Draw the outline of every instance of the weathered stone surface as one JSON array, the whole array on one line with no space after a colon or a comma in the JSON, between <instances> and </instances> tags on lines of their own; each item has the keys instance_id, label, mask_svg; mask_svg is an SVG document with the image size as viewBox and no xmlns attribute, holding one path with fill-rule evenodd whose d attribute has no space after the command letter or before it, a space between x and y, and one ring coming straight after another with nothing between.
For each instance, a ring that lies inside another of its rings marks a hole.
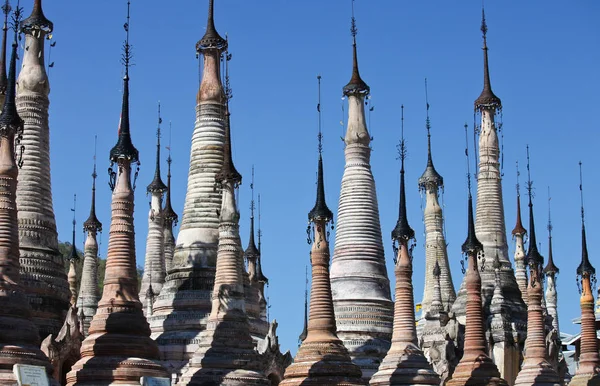
<instances>
[{"instance_id":1,"label":"weathered stone surface","mask_svg":"<svg viewBox=\"0 0 600 386\"><path fill-rule=\"evenodd\" d=\"M49 133L48 114L50 89L44 61L44 46L47 35L52 29L41 28L39 24L46 19L37 17L43 14L41 7L41 0L36 0L32 15L24 21L25 41L25 48L22 67L18 78L17 107L19 114L25 123L21 144L26 148L22 156L23 165L19 173L17 189L17 200L19 224L20 254L22 283L27 291L27 297L33 309L32 317L42 336L57 334L63 323L69 304L69 290L62 257L58 251L58 241L52 200L49 147Z\"/></svg>"},{"instance_id":2,"label":"weathered stone surface","mask_svg":"<svg viewBox=\"0 0 600 386\"><path fill-rule=\"evenodd\" d=\"M153 309L153 302L155 299L155 295L160 293L165 279L166 271L165 267L164 250L165 241L164 230L164 224L162 216L162 193L153 191L151 199L151 206L148 217L148 233L146 247L146 253L143 277L139 293L140 301L142 304L144 312L147 317L152 316L148 312L149 309ZM151 286L152 293L151 298L146 297Z\"/></svg>"}]
</instances>

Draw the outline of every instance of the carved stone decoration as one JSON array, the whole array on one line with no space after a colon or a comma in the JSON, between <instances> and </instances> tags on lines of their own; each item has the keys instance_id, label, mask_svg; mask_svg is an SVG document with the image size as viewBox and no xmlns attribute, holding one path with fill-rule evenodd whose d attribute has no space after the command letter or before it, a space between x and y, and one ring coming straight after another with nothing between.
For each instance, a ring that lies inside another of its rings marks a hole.
<instances>
[{"instance_id":1,"label":"carved stone decoration","mask_svg":"<svg viewBox=\"0 0 600 386\"><path fill-rule=\"evenodd\" d=\"M21 143L26 149L22 155L22 167L18 175L17 196L21 270L22 282L27 292L27 296L33 310L32 317L42 336L57 334L62 325L69 306L69 288L64 269L63 259L58 250L58 240L52 200L50 161L48 112L50 88L44 61L44 46L48 34L52 32L53 24L43 15L42 0L35 0L31 15L21 23L21 28L25 35L25 48L22 67L18 79L17 100L17 109L25 124Z\"/></svg>"}]
</instances>

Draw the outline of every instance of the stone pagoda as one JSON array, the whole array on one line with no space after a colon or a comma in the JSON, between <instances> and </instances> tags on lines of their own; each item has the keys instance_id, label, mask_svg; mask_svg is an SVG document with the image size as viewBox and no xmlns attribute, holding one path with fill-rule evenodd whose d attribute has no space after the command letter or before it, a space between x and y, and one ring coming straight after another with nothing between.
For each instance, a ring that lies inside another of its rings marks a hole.
<instances>
[{"instance_id":1,"label":"stone pagoda","mask_svg":"<svg viewBox=\"0 0 600 386\"><path fill-rule=\"evenodd\" d=\"M431 385L440 385L440 380L438 374L434 372L431 365L417 345L417 338L413 289L412 280L412 250L414 246L414 230L410 227L407 217L405 187L405 173L404 164L406 156L406 148L404 138L403 118L402 121L402 138L399 148L401 162L400 181L399 217L391 236L394 241L394 250L397 251L397 256L394 260L396 281L393 332L390 348L376 373L371 377L370 386Z\"/></svg>"},{"instance_id":2,"label":"stone pagoda","mask_svg":"<svg viewBox=\"0 0 600 386\"><path fill-rule=\"evenodd\" d=\"M361 378L361 369L352 362L347 349L336 334L336 324L329 272L330 259L328 233L328 229L333 219L333 214L327 206L325 197L322 154L322 133L319 125L319 153L316 202L314 208L308 213L309 225L309 242L313 241L310 256L310 261L312 268L311 295L307 334L300 346L293 363L286 369L283 381L278 385L283 386L336 386L367 385L367 381Z\"/></svg>"},{"instance_id":3,"label":"stone pagoda","mask_svg":"<svg viewBox=\"0 0 600 386\"><path fill-rule=\"evenodd\" d=\"M514 255L515 265L515 276L519 289L521 292L524 303L527 304L527 288L528 284L527 273L525 261L525 256L524 239L527 233L526 229L523 226L521 218L520 189L519 183L518 182L516 187L517 191L517 211L516 224L512 232L513 237L515 241L515 251ZM518 165L517 162L517 180L519 176Z\"/></svg>"},{"instance_id":4,"label":"stone pagoda","mask_svg":"<svg viewBox=\"0 0 600 386\"><path fill-rule=\"evenodd\" d=\"M142 377L153 377L169 379L170 374L155 361L159 359L159 352L156 342L150 338L150 329L142 310L142 306L138 298L133 214L134 210L134 195L131 178L133 164L139 164L138 150L134 146L131 139L129 116L129 65L131 57L129 41L129 0L127 20L124 26L127 33L124 49L125 72L123 86L123 102L117 143L110 151L111 166L117 169L110 168L110 185L112 189L112 212L103 293L96 312L90 324L88 337L84 340L81 349L81 358L67 375L67 385L101 385L116 384L139 385Z\"/></svg>"},{"instance_id":5,"label":"stone pagoda","mask_svg":"<svg viewBox=\"0 0 600 386\"><path fill-rule=\"evenodd\" d=\"M393 304L391 300L390 286L386 268L375 185L370 165L371 137L367 129L364 109L365 99L370 90L359 74L356 39L356 25L354 15L352 19L353 51L353 67L351 80L343 89L344 96L348 98L348 123L345 139L345 166L341 186L334 254L331 267L331 283L337 328L337 334L347 348L353 361L360 366L364 379L368 380L377 370L390 345L393 321Z\"/></svg>"},{"instance_id":6,"label":"stone pagoda","mask_svg":"<svg viewBox=\"0 0 600 386\"><path fill-rule=\"evenodd\" d=\"M220 73L221 54L227 47L227 41L220 36L215 28L213 14L214 0L209 0L208 19L205 35L198 42L196 46L197 52L203 56L204 63L202 81L197 95L196 120L192 141L191 158L184 210L170 271L168 271L163 288L153 307L153 315L149 320L152 330L152 337L158 342L161 353L161 357L172 372L176 372L187 363L199 346L198 336L205 327L211 308L211 293L213 289L219 236L219 217L217 213L221 208L222 195L214 189L216 174L222 169L223 161L225 96Z\"/></svg>"},{"instance_id":7,"label":"stone pagoda","mask_svg":"<svg viewBox=\"0 0 600 386\"><path fill-rule=\"evenodd\" d=\"M262 368L260 359L250 332L250 326L245 309L244 277L245 271L239 229L239 213L236 201L236 190L241 183L242 177L235 168L232 158L229 111L226 112L223 167L215 179L222 193L222 204L218 214L220 219L217 260L215 282L212 298L212 306L205 330L199 334L199 348L190 361L183 369L178 385L212 385L233 386L270 385L269 381L261 372Z\"/></svg>"},{"instance_id":8,"label":"stone pagoda","mask_svg":"<svg viewBox=\"0 0 600 386\"><path fill-rule=\"evenodd\" d=\"M486 38L487 28L484 14L482 14L482 23L484 63L484 85L482 93L475 101L475 108L481 117L481 124L478 129L479 137L479 164L477 180L477 190L476 229L477 237L483 245L485 256L492 258L497 255L501 265L500 272L501 289L506 305L511 311L512 323L494 331L488 330L494 343L490 353L502 376L511 385L518 373L522 342L525 336L526 310L508 255L502 192L498 132L501 128L496 116L501 110L501 100L492 92L488 63L488 51ZM488 315L495 284L495 273L492 264L486 264L480 274L482 283L482 296L484 307L484 315ZM461 324L465 323L467 303L467 295L466 282L463 282L452 310Z\"/></svg>"},{"instance_id":9,"label":"stone pagoda","mask_svg":"<svg viewBox=\"0 0 600 386\"><path fill-rule=\"evenodd\" d=\"M584 213L581 171L581 161L580 164L580 180L581 202L582 234L582 258L577 270L577 274L578 286L581 292L580 304L581 308L581 336L579 361L579 365L575 374L568 385L573 386L592 386L600 385L600 362L599 351L596 328L596 321L594 311L594 299L592 289L592 283L596 281L596 276L595 269L592 265L589 259L587 246Z\"/></svg>"},{"instance_id":10,"label":"stone pagoda","mask_svg":"<svg viewBox=\"0 0 600 386\"><path fill-rule=\"evenodd\" d=\"M32 365L45 367L48 375L52 374L50 362L44 353L39 348L40 342L38 331L31 318L31 308L26 299L19 272L19 243L16 196L18 168L15 151L15 140L19 140L23 132L24 123L18 114L15 101L16 85L17 32L20 10L16 9L14 17L14 28L15 32L5 92L5 98L0 119L0 285L0 353L0 384L15 385L17 380L13 370L13 365ZM6 16L10 11L10 6L7 1L2 8Z\"/></svg>"},{"instance_id":11,"label":"stone pagoda","mask_svg":"<svg viewBox=\"0 0 600 386\"><path fill-rule=\"evenodd\" d=\"M160 292L164 283L166 272L164 250L165 242L163 216L163 196L167 189L167 185L162 181L160 167L160 146L161 127L162 119L160 113L160 104L158 104L158 113L157 142L155 173L153 180L147 187L147 193L151 195L151 200L148 218L148 232L146 246L146 251L144 273L139 293L140 301L142 303L145 314L148 317L152 315L152 309L155 298Z\"/></svg>"},{"instance_id":12,"label":"stone pagoda","mask_svg":"<svg viewBox=\"0 0 600 386\"><path fill-rule=\"evenodd\" d=\"M468 217L468 236L462 247L463 253L467 255L468 261L465 283L466 291L466 317L464 341L464 353L453 374L451 379L444 384L448 386L487 385L487 386L508 385L506 381L500 377L500 373L497 367L486 353L486 343L484 329L484 316L482 304L482 282L478 260L485 248L476 236L473 215L473 206L469 180Z\"/></svg>"},{"instance_id":13,"label":"stone pagoda","mask_svg":"<svg viewBox=\"0 0 600 386\"><path fill-rule=\"evenodd\" d=\"M53 29L53 23L44 16L41 0L35 0L31 15L21 23L21 30L25 35L25 47L22 66L17 83L17 109L25 124L22 141L16 150L18 159L22 166L17 187L17 199L19 224L20 254L22 282L26 289L28 298L33 310L33 320L39 330L41 337L57 333L61 327L69 305L69 290L62 257L58 250L58 240L52 200L50 165L49 132L48 116L50 87L44 61L44 49L45 41Z\"/></svg>"},{"instance_id":14,"label":"stone pagoda","mask_svg":"<svg viewBox=\"0 0 600 386\"><path fill-rule=\"evenodd\" d=\"M92 176L93 180L90 213L83 225L83 229L87 234L84 246L84 256L80 288L78 296L77 305L79 316L83 325L83 333L87 337L90 324L93 317L96 313L100 296L98 284L98 249L97 234L102 231L102 224L97 218L95 209L96 205L96 180L97 176L96 169L96 153L94 153L94 166Z\"/></svg>"},{"instance_id":15,"label":"stone pagoda","mask_svg":"<svg viewBox=\"0 0 600 386\"><path fill-rule=\"evenodd\" d=\"M169 155L167 159L168 168L167 179L167 189L165 201L165 205L162 211L163 219L163 232L164 238L163 242L164 256L166 272L170 271L172 264L173 257L175 246L175 240L173 232L173 228L177 225L178 220L178 216L172 208L171 199L171 166L172 160L170 152L170 145L169 148Z\"/></svg>"},{"instance_id":16,"label":"stone pagoda","mask_svg":"<svg viewBox=\"0 0 600 386\"><path fill-rule=\"evenodd\" d=\"M530 178L529 147L527 154L528 160L527 168L528 172L529 210L530 221L529 228L530 237L526 263L529 267L529 277L527 290L528 304L527 309L528 313L527 324L527 339L525 343L525 352L522 367L515 381L515 386L558 386L562 384L556 371L547 359L545 322L542 308L543 286L543 258L539 252L537 245L533 213L532 192L533 186Z\"/></svg>"}]
</instances>

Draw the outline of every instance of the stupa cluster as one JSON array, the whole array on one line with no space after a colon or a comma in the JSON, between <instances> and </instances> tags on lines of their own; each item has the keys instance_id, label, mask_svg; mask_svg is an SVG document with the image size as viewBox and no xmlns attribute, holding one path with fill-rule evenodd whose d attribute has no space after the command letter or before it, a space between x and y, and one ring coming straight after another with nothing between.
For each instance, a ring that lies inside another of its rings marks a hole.
<instances>
[{"instance_id":1,"label":"stupa cluster","mask_svg":"<svg viewBox=\"0 0 600 386\"><path fill-rule=\"evenodd\" d=\"M349 105L345 144L345 159L333 253L329 244L334 215L325 202L319 77L319 123L316 204L308 214L312 294L305 304L305 325L296 357L280 353L276 321L268 321L259 221L258 244L255 239L254 169L252 173L252 193L249 242L244 250L240 236L240 216L236 192L243 179L234 164L228 41L217 32L214 20L214 0L209 0L206 31L195 47L205 64L198 92L186 198L177 238L173 230L179 219L171 204L171 154L168 158L167 184L163 181L160 168L162 117L158 107L155 175L147 187L150 201L144 275L138 288L134 239L134 190L140 158L130 131L129 82L131 57L129 0L125 26L123 98L116 145L109 152L112 201L104 283L99 283L98 234L103 227L96 214L96 155L93 167L90 213L83 225L86 237L82 259L75 248L75 217L68 276L60 253L51 193L48 107L50 86L44 61L44 48L54 26L44 15L41 0L34 0L31 16L21 21L22 9L5 1L0 82L0 385L31 384L25 377L47 378L49 384L76 385L365 385L577 385L600 384L600 366L592 290L596 274L588 256L582 198L582 260L577 270L581 289L581 326L579 366L575 374L567 374L559 333L556 276L559 271L552 254L552 226L550 220L547 265L537 247L529 156L527 152L529 231L522 225L520 192L517 184L514 269L508 255L498 138L501 101L491 90L485 14L482 19L484 87L474 106L480 120L477 177L477 201L474 209L470 171L468 181L466 239L462 247L465 276L457 294L451 275L440 196L444 182L434 165L428 102L425 124L428 142L426 167L417 184L424 196L425 256L413 256L415 232L408 222L405 173L404 110L403 106L399 155L401 160L398 221L392 231L395 285L393 298L384 253L375 182L370 166L371 138L365 117L365 100L371 90L359 73L356 19L352 16L352 70L350 82L341 89ZM425 288L418 316L413 288L413 258L425 259ZM18 35L25 34L23 64L17 77ZM6 58L8 38L12 41L10 60ZM82 265L79 283L76 266Z\"/></svg>"}]
</instances>

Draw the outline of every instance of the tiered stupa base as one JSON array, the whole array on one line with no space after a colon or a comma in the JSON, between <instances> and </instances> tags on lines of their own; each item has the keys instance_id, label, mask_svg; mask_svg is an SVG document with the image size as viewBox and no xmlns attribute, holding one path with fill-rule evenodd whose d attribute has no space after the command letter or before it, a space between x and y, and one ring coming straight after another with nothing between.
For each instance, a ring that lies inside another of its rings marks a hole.
<instances>
[{"instance_id":1,"label":"tiered stupa base","mask_svg":"<svg viewBox=\"0 0 600 386\"><path fill-rule=\"evenodd\" d=\"M439 375L432 370L431 365L424 356L421 350L413 344L404 344L392 343L392 347L381 364L376 374L371 378L370 385L373 386L410 385L440 385L440 380Z\"/></svg>"},{"instance_id":2,"label":"tiered stupa base","mask_svg":"<svg viewBox=\"0 0 600 386\"><path fill-rule=\"evenodd\" d=\"M522 368L517 377L515 382L515 386L559 386L562 384L559 379L558 375L549 362L545 361L541 363L528 363L525 361Z\"/></svg>"},{"instance_id":3,"label":"tiered stupa base","mask_svg":"<svg viewBox=\"0 0 600 386\"><path fill-rule=\"evenodd\" d=\"M304 341L298 351L293 363L286 369L284 379L279 386L356 386L368 384L361 378L362 374L360 369L357 365L353 364L346 349L338 339L330 341L318 341L312 342L308 341Z\"/></svg>"},{"instance_id":4,"label":"tiered stupa base","mask_svg":"<svg viewBox=\"0 0 600 386\"><path fill-rule=\"evenodd\" d=\"M484 355L480 355L479 357L474 357L470 359L463 358L457 366L453 374L453 377L444 386L508 386L508 384L505 380L501 378L498 370L496 366L488 356Z\"/></svg>"}]
</instances>

